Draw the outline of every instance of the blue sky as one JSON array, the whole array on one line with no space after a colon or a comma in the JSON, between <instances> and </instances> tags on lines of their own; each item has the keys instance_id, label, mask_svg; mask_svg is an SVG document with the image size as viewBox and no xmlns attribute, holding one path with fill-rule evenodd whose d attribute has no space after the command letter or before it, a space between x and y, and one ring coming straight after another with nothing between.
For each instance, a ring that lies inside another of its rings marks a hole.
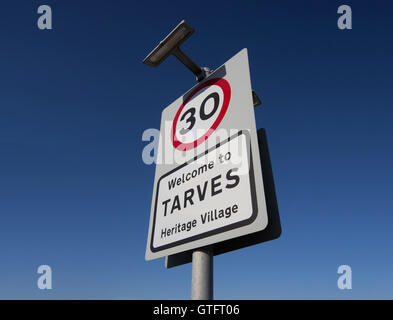
<instances>
[{"instance_id":1,"label":"blue sky","mask_svg":"<svg viewBox=\"0 0 393 320\"><path fill-rule=\"evenodd\" d=\"M252 84L264 103L255 111L257 128L266 128L275 180L283 233L280 239L215 257L215 299L325 299L393 298L392 217L393 60L392 23L393 5L387 1L201 1L195 3L180 1L161 2L48 0L34 1L16 0L1 3L0 41L0 298L69 299L186 299L190 298L191 264L166 270L163 259L146 262L144 257L155 168L143 163L141 156L145 143L141 139L144 129L159 128L161 110L195 84L194 76L171 56L157 69L143 65L141 61L160 40L184 18L197 30L182 48L200 65L216 68L246 46L249 50ZM36 9L42 4L50 5L53 11L53 30L38 30ZM353 289L342 291L337 288L337 267L343 264L351 265L353 274ZM51 265L53 274L53 290L38 290L36 270L42 264ZM337 9L340 4L352 5L353 30L339 30Z\"/></svg>"}]
</instances>

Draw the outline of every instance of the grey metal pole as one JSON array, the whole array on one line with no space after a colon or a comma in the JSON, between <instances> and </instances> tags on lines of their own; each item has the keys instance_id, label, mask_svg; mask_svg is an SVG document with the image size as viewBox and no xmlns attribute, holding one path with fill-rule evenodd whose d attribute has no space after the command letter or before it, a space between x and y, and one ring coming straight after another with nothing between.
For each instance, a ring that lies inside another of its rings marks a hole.
<instances>
[{"instance_id":1,"label":"grey metal pole","mask_svg":"<svg viewBox=\"0 0 393 320\"><path fill-rule=\"evenodd\" d=\"M191 300L213 300L213 251L211 247L205 247L198 249L194 250L192 254L192 277Z\"/></svg>"},{"instance_id":2,"label":"grey metal pole","mask_svg":"<svg viewBox=\"0 0 393 320\"><path fill-rule=\"evenodd\" d=\"M192 277L191 300L213 300L213 251L212 246L205 246L207 247L200 248L193 251L192 256ZM202 81L204 78L214 71L206 67L200 69L203 73L199 76L197 75L198 82Z\"/></svg>"}]
</instances>

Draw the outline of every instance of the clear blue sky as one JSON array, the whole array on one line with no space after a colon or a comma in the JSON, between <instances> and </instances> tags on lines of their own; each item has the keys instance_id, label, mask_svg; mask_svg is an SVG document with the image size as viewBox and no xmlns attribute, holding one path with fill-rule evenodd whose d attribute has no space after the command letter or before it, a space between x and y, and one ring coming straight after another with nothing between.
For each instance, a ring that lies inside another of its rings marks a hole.
<instances>
[{"instance_id":1,"label":"clear blue sky","mask_svg":"<svg viewBox=\"0 0 393 320\"><path fill-rule=\"evenodd\" d=\"M147 262L144 258L155 168L143 163L141 156L145 143L141 139L144 129L159 128L161 110L195 84L194 76L171 56L156 70L141 63L146 54L183 18L197 30L182 48L200 64L215 69L244 47L249 49L252 83L264 103L256 111L257 128L266 128L271 155L283 232L280 239L215 257L215 299L315 298L353 299L362 298L393 298L393 193L393 128L393 40L393 6L390 1L148 1L15 0L1 2L0 44L0 298L185 299L190 298L191 264L166 270L163 259ZM44 32L36 27L37 9L40 4L52 5L54 30ZM337 28L337 7L342 4L352 5L354 29L342 31ZM343 264L351 265L353 274L353 290L342 291L337 288L337 267ZM38 290L36 269L41 264L51 265L53 273L53 290Z\"/></svg>"}]
</instances>

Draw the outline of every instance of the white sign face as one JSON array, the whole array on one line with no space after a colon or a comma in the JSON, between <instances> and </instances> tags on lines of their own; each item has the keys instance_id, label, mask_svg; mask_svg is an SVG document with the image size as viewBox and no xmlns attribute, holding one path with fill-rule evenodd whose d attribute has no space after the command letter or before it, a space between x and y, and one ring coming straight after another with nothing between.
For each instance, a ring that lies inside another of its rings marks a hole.
<instances>
[{"instance_id":1,"label":"white sign face","mask_svg":"<svg viewBox=\"0 0 393 320\"><path fill-rule=\"evenodd\" d=\"M154 214L153 240L150 247L153 252L161 249L175 246L185 242L198 239L249 223L255 218L255 210L253 206L252 187L249 166L249 133L245 131L235 135L226 141L177 168L161 177L158 182Z\"/></svg>"},{"instance_id":2,"label":"white sign face","mask_svg":"<svg viewBox=\"0 0 393 320\"><path fill-rule=\"evenodd\" d=\"M244 49L184 95L162 111L161 127L150 219L148 240L145 259L149 260L190 250L263 230L267 225L267 213L259 154L248 62L247 50Z\"/></svg>"}]
</instances>

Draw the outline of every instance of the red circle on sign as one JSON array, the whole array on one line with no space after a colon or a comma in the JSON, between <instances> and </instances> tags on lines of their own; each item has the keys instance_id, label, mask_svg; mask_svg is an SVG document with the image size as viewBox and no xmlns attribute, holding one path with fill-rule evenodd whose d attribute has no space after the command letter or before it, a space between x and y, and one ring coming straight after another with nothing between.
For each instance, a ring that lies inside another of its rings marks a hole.
<instances>
[{"instance_id":1,"label":"red circle on sign","mask_svg":"<svg viewBox=\"0 0 393 320\"><path fill-rule=\"evenodd\" d=\"M193 149L206 140L214 131L218 126L222 120L228 108L231 95L231 89L229 83L225 79L221 78L215 78L217 79L212 79L205 82L191 92L189 96L185 99L177 112L173 121L171 133L172 143L175 148L182 151ZM178 120L181 113L186 104L190 101L193 96L201 90L207 87L213 85L217 85L222 89L223 93L223 103L221 109L217 118L209 129L199 138L191 142L187 143L183 143L179 141L176 135L176 128Z\"/></svg>"}]
</instances>

